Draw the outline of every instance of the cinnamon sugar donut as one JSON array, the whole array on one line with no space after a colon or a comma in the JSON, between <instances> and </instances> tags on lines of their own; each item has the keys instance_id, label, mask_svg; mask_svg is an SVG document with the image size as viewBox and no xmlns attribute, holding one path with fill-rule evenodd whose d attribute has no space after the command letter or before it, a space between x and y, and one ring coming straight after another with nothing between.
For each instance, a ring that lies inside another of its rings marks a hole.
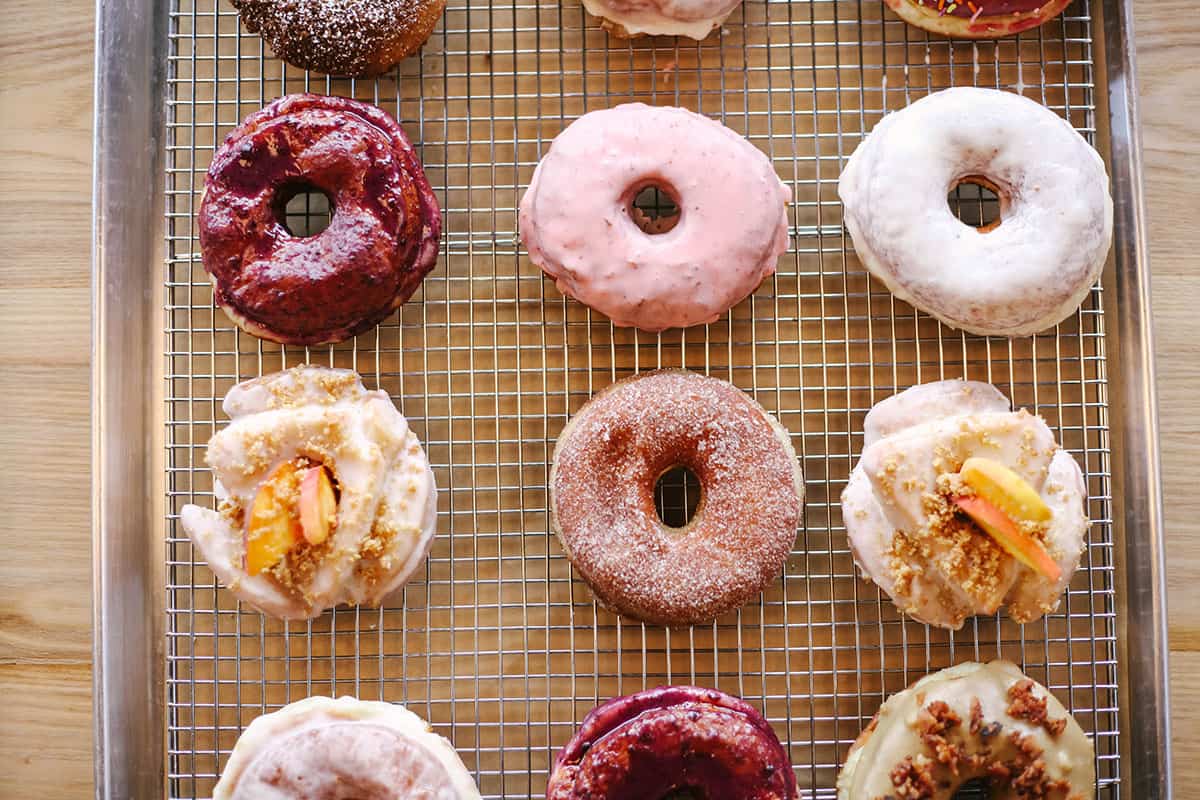
<instances>
[{"instance_id":1,"label":"cinnamon sugar donut","mask_svg":"<svg viewBox=\"0 0 1200 800\"><path fill-rule=\"evenodd\" d=\"M1015 664L999 660L986 664L969 662L926 676L887 700L851 748L837 782L837 800L882 800L886 798L911 798L915 800L951 800L962 786L975 779L986 779L991 799L1091 800L1095 795L1094 745L1065 707L1043 686L1025 676Z\"/></svg>"},{"instance_id":2,"label":"cinnamon sugar donut","mask_svg":"<svg viewBox=\"0 0 1200 800\"><path fill-rule=\"evenodd\" d=\"M558 754L548 782L546 800L577 800L581 798L660 798L675 797L734 798L738 800L793 800L797 795L795 776L786 750L759 711L741 699L716 690L689 686L665 686L614 699L591 710L570 742Z\"/></svg>"},{"instance_id":3,"label":"cinnamon sugar donut","mask_svg":"<svg viewBox=\"0 0 1200 800\"><path fill-rule=\"evenodd\" d=\"M632 376L598 393L572 418L557 440L550 479L553 526L568 556L603 605L644 622L671 625L703 623L748 602L781 573L802 518L803 480L787 431L756 402L728 382L681 370L663 370ZM689 469L699 480L702 494L695 515L683 529L668 528L656 514L654 494L656 479L678 465Z\"/></svg>"},{"instance_id":4,"label":"cinnamon sugar donut","mask_svg":"<svg viewBox=\"0 0 1200 800\"><path fill-rule=\"evenodd\" d=\"M442 16L446 0L230 0L248 30L261 36L279 58L299 68L345 77L370 77L382 73L421 48Z\"/></svg>"},{"instance_id":5,"label":"cinnamon sugar donut","mask_svg":"<svg viewBox=\"0 0 1200 800\"><path fill-rule=\"evenodd\" d=\"M335 699L317 696L298 701L254 720L240 736L214 790L212 800L418 800L480 800L475 782L448 740L434 733L427 722L402 706L383 702L363 701L348 696Z\"/></svg>"}]
</instances>

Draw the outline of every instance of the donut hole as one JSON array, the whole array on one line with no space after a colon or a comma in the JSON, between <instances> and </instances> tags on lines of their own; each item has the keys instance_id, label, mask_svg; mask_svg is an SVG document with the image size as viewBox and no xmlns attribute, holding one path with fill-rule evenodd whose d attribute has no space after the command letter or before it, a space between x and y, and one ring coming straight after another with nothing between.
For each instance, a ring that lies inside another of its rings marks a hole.
<instances>
[{"instance_id":1,"label":"donut hole","mask_svg":"<svg viewBox=\"0 0 1200 800\"><path fill-rule=\"evenodd\" d=\"M680 529L685 528L695 515L700 503L702 492L701 485L696 475L686 467L677 465L663 473L656 482L654 493L656 513L663 524L669 528Z\"/></svg>"},{"instance_id":2,"label":"donut hole","mask_svg":"<svg viewBox=\"0 0 1200 800\"><path fill-rule=\"evenodd\" d=\"M628 211L631 219L638 228L649 235L659 235L671 230L680 222L681 210L674 192L668 186L652 183L644 186L634 193L630 201Z\"/></svg>"},{"instance_id":3,"label":"donut hole","mask_svg":"<svg viewBox=\"0 0 1200 800\"><path fill-rule=\"evenodd\" d=\"M948 193L947 200L951 210L957 218L967 226L975 228L981 233L991 232L1001 224L1005 203L1002 194L996 184L982 176L967 176L957 181Z\"/></svg>"},{"instance_id":4,"label":"donut hole","mask_svg":"<svg viewBox=\"0 0 1200 800\"><path fill-rule=\"evenodd\" d=\"M330 195L315 185L304 181L293 181L285 184L276 191L275 212L279 221L291 236L298 238L309 238L318 235L328 227L333 217L334 205Z\"/></svg>"},{"instance_id":5,"label":"donut hole","mask_svg":"<svg viewBox=\"0 0 1200 800\"><path fill-rule=\"evenodd\" d=\"M969 780L957 789L952 797L952 800L986 800L992 796L990 784L987 778L980 777Z\"/></svg>"}]
</instances>

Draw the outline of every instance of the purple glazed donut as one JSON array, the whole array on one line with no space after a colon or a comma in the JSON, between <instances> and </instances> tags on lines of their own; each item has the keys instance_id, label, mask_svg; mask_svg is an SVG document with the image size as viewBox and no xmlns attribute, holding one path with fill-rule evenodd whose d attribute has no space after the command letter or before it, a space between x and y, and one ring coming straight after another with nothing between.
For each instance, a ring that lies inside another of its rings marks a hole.
<instances>
[{"instance_id":1,"label":"purple glazed donut","mask_svg":"<svg viewBox=\"0 0 1200 800\"><path fill-rule=\"evenodd\" d=\"M787 753L763 716L746 702L716 690L687 686L666 686L611 700L590 712L571 741L558 754L548 783L546 800L658 800L676 791L690 791L706 798L736 798L740 800L793 800L797 795L795 778Z\"/></svg>"},{"instance_id":2,"label":"purple glazed donut","mask_svg":"<svg viewBox=\"0 0 1200 800\"><path fill-rule=\"evenodd\" d=\"M256 336L285 344L317 345L345 340L377 324L409 298L435 264L442 220L437 202L411 144L398 122L378 107L346 98L299 94L282 97L246 118L227 138L210 165L198 220L203 262L214 286L214 299L241 328ZM329 227L312 237L295 237L284 224L284 207L289 197L304 189L316 189L328 195L333 213Z\"/></svg>"}]
</instances>

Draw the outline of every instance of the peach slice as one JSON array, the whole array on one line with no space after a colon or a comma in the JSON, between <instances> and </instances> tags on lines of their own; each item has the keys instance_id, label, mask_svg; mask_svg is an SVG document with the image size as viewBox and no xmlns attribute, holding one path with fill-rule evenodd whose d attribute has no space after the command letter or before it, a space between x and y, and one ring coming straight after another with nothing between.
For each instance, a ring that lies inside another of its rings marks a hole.
<instances>
[{"instance_id":1,"label":"peach slice","mask_svg":"<svg viewBox=\"0 0 1200 800\"><path fill-rule=\"evenodd\" d=\"M300 541L301 527L287 498L294 495L298 470L295 462L289 461L280 464L271 472L255 496L247 524L246 543L246 572L252 576L257 575L278 563Z\"/></svg>"},{"instance_id":2,"label":"peach slice","mask_svg":"<svg viewBox=\"0 0 1200 800\"><path fill-rule=\"evenodd\" d=\"M992 503L980 496L960 496L953 499L954 504L963 511L1011 555L1031 569L1052 581L1057 581L1061 576L1061 570L1058 564L1053 560L1040 543L1020 530L1017 524Z\"/></svg>"},{"instance_id":3,"label":"peach slice","mask_svg":"<svg viewBox=\"0 0 1200 800\"><path fill-rule=\"evenodd\" d=\"M301 478L298 507L301 528L305 539L312 545L318 545L326 540L335 524L337 501L329 473L325 466L314 466L305 470Z\"/></svg>"},{"instance_id":4,"label":"peach slice","mask_svg":"<svg viewBox=\"0 0 1200 800\"><path fill-rule=\"evenodd\" d=\"M1015 472L1000 462L982 457L967 458L959 474L963 481L980 496L1012 519L1033 522L1044 522L1050 520L1052 513L1036 490Z\"/></svg>"}]
</instances>

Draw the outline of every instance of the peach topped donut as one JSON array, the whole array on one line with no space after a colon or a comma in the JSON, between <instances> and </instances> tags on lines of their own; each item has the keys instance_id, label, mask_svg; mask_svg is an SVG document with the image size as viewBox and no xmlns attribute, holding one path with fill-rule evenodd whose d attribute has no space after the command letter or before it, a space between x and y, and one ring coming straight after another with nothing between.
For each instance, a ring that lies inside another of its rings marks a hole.
<instances>
[{"instance_id":1,"label":"peach topped donut","mask_svg":"<svg viewBox=\"0 0 1200 800\"><path fill-rule=\"evenodd\" d=\"M635 103L586 114L558 135L537 167L520 205L520 234L532 260L557 282L558 289L610 318L614 324L652 331L709 323L754 291L766 276L772 274L788 243L787 206L791 192L778 178L770 161L743 137L715 121L679 107L658 108ZM637 194L650 186L666 194L679 210L674 226L661 224L649 231L632 204Z\"/></svg>"},{"instance_id":2,"label":"peach topped donut","mask_svg":"<svg viewBox=\"0 0 1200 800\"><path fill-rule=\"evenodd\" d=\"M1100 275L1111 243L1113 211L1104 164L1099 155L1067 122L1039 104L1020 95L989 89L962 87L937 92L883 118L853 152L840 178L838 190L844 206L845 223L862 263L898 297L953 327L977 334L1015 337L1037 333L1060 323L1078 307ZM954 216L947 203L947 194L961 183L976 183L997 192L1001 212L997 224L973 229Z\"/></svg>"},{"instance_id":3,"label":"peach topped donut","mask_svg":"<svg viewBox=\"0 0 1200 800\"><path fill-rule=\"evenodd\" d=\"M553 525L567 555L604 605L631 617L655 624L682 625L707 622L750 601L780 574L795 539L802 512L803 480L787 431L756 402L728 382L681 370L664 370L631 376L598 393L571 419L557 440L550 480ZM670 528L657 516L654 495L656 481L679 465L691 471L700 482L701 496L693 518L683 528Z\"/></svg>"},{"instance_id":4,"label":"peach topped donut","mask_svg":"<svg viewBox=\"0 0 1200 800\"><path fill-rule=\"evenodd\" d=\"M1069 453L1059 447L1044 420L1023 410L1012 412L1009 400L990 384L949 380L914 386L875 405L865 419L864 449L842 495L843 516L853 558L866 577L874 581L903 612L926 624L957 630L971 614L993 614L1002 604L1017 623L1031 622L1056 608L1082 557L1089 523L1084 511L1085 485L1081 469Z\"/></svg>"},{"instance_id":5,"label":"peach topped donut","mask_svg":"<svg viewBox=\"0 0 1200 800\"><path fill-rule=\"evenodd\" d=\"M678 35L701 41L720 26L743 0L582 0L588 12L599 18L602 26L616 37L631 38L644 35Z\"/></svg>"},{"instance_id":6,"label":"peach topped donut","mask_svg":"<svg viewBox=\"0 0 1200 800\"><path fill-rule=\"evenodd\" d=\"M181 511L181 524L218 579L239 599L262 612L282 619L309 619L340 603L380 604L424 562L436 528L435 478L417 437L384 391L367 391L355 372L304 365L237 384L226 395L222 408L233 421L209 440L205 459L213 470L216 510L188 504Z\"/></svg>"},{"instance_id":7,"label":"peach topped donut","mask_svg":"<svg viewBox=\"0 0 1200 800\"><path fill-rule=\"evenodd\" d=\"M433 732L428 723L404 707L384 702L314 696L256 718L240 736L214 790L213 800L466 800L480 800L475 782L448 740Z\"/></svg>"},{"instance_id":8,"label":"peach topped donut","mask_svg":"<svg viewBox=\"0 0 1200 800\"><path fill-rule=\"evenodd\" d=\"M670 797L733 798L740 800L793 800L797 795L795 776L787 752L764 717L745 701L716 690L689 686L665 686L608 701L589 712L574 737L558 754L551 772L546 793L547 800L573 800L611 798L626 800L653 800Z\"/></svg>"},{"instance_id":9,"label":"peach topped donut","mask_svg":"<svg viewBox=\"0 0 1200 800\"><path fill-rule=\"evenodd\" d=\"M247 333L284 344L314 345L345 340L379 323L411 296L436 261L441 222L439 207L413 148L397 121L377 107L346 98L301 94L282 97L249 117L227 137L208 170L198 224L204 266L213 283L215 300ZM294 236L285 224L284 210L289 198L308 189L327 195L333 212L328 228L311 237Z\"/></svg>"}]
</instances>

